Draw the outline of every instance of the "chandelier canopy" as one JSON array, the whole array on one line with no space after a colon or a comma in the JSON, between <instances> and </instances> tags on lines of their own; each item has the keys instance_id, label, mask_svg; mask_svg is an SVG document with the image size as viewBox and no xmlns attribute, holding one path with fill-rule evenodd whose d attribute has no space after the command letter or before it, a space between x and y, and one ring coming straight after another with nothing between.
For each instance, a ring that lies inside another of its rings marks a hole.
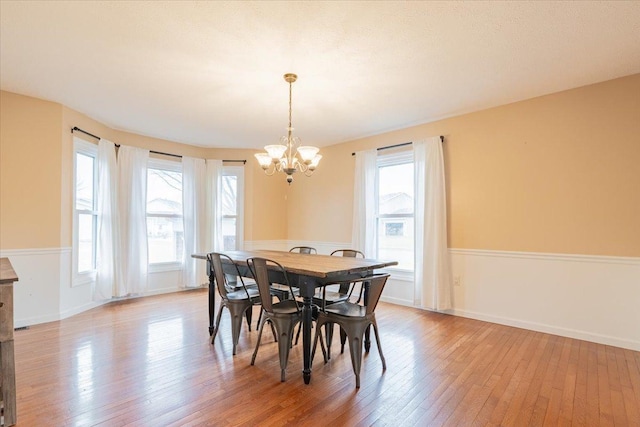
<instances>
[{"instance_id":1,"label":"chandelier canopy","mask_svg":"<svg viewBox=\"0 0 640 427\"><path fill-rule=\"evenodd\" d=\"M293 180L293 174L297 171L303 172L307 177L312 175L322 157L317 147L309 146L301 146L299 138L292 135L293 130L292 123L292 85L297 79L297 75L292 73L288 73L284 75L285 82L289 83L289 121L286 135L281 137L280 144L268 145L264 147L266 153L256 153L255 156L265 173L270 176L277 172L284 172L287 176L286 180L290 185Z\"/></svg>"}]
</instances>

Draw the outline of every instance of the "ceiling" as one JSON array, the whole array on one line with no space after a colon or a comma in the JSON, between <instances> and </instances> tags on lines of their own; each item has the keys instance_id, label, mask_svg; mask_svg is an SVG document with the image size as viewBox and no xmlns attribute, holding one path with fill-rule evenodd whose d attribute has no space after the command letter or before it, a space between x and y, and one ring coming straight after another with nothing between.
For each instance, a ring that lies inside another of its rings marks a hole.
<instances>
[{"instance_id":1,"label":"ceiling","mask_svg":"<svg viewBox=\"0 0 640 427\"><path fill-rule=\"evenodd\" d=\"M640 1L596 2L288 2L4 1L0 2L0 83L3 90L55 101L81 112L113 128L198 146L254 148L277 142L287 126L288 87L282 76L289 71L300 77L293 87L293 127L304 144L324 146L640 72Z\"/></svg>"}]
</instances>

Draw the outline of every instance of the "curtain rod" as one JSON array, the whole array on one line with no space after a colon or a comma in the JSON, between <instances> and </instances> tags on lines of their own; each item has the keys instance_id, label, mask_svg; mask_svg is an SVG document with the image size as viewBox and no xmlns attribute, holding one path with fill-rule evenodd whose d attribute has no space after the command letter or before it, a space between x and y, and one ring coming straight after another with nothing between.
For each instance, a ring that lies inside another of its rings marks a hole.
<instances>
[{"instance_id":1,"label":"curtain rod","mask_svg":"<svg viewBox=\"0 0 640 427\"><path fill-rule=\"evenodd\" d=\"M410 145L412 145L412 142L407 142L405 143L401 143L393 145L388 146L380 147L376 149L378 151L405 146ZM442 136L439 137L442 143L444 142L444 136L440 135ZM356 153L354 152L353 151L352 156L355 156Z\"/></svg>"},{"instance_id":2,"label":"curtain rod","mask_svg":"<svg viewBox=\"0 0 640 427\"><path fill-rule=\"evenodd\" d=\"M101 139L100 137L74 126L71 130L72 133L76 131L79 132L83 133L89 136L99 140ZM178 158L182 158L184 156L175 154L150 150L150 153L174 157ZM227 159L221 161L226 162L236 162L246 164L246 160L225 160ZM115 144L116 147L120 147L120 144Z\"/></svg>"}]
</instances>

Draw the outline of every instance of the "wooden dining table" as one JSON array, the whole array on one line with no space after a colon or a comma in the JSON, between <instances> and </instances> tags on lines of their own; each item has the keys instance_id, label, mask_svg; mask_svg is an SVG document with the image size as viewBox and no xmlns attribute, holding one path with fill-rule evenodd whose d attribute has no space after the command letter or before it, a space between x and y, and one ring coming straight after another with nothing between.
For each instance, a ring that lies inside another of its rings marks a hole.
<instances>
[{"instance_id":1,"label":"wooden dining table","mask_svg":"<svg viewBox=\"0 0 640 427\"><path fill-rule=\"evenodd\" d=\"M315 255L269 250L254 250L250 251L227 251L223 253L230 257L243 277L252 277L246 262L248 258L259 257L269 259L277 262L283 266L291 285L299 288L303 300L302 309L303 351L303 376L305 384L309 384L311 377L311 357L312 301L316 288L328 285L332 283L353 280L371 275L375 270L390 266L397 265L397 261L392 261L321 255ZM212 332L215 301L215 291L214 278L210 274L209 291L209 301L210 333ZM274 269L269 272L271 282L276 283L284 283L282 273ZM228 263L222 263L225 273L237 275L236 268ZM192 254L192 257L206 260L206 254L202 253Z\"/></svg>"}]
</instances>

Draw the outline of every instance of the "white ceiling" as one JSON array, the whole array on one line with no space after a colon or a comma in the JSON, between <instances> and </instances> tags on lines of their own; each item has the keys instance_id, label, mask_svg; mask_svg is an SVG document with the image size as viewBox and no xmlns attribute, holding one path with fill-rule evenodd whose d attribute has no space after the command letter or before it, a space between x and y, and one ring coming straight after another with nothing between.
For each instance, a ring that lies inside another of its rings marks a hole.
<instances>
[{"instance_id":1,"label":"white ceiling","mask_svg":"<svg viewBox=\"0 0 640 427\"><path fill-rule=\"evenodd\" d=\"M293 125L304 144L323 146L640 72L640 1L618 2L287 2L1 1L0 78L1 89L63 103L113 128L199 146L258 148L277 141L287 126L288 87L281 76L288 71L300 75L293 88Z\"/></svg>"}]
</instances>

